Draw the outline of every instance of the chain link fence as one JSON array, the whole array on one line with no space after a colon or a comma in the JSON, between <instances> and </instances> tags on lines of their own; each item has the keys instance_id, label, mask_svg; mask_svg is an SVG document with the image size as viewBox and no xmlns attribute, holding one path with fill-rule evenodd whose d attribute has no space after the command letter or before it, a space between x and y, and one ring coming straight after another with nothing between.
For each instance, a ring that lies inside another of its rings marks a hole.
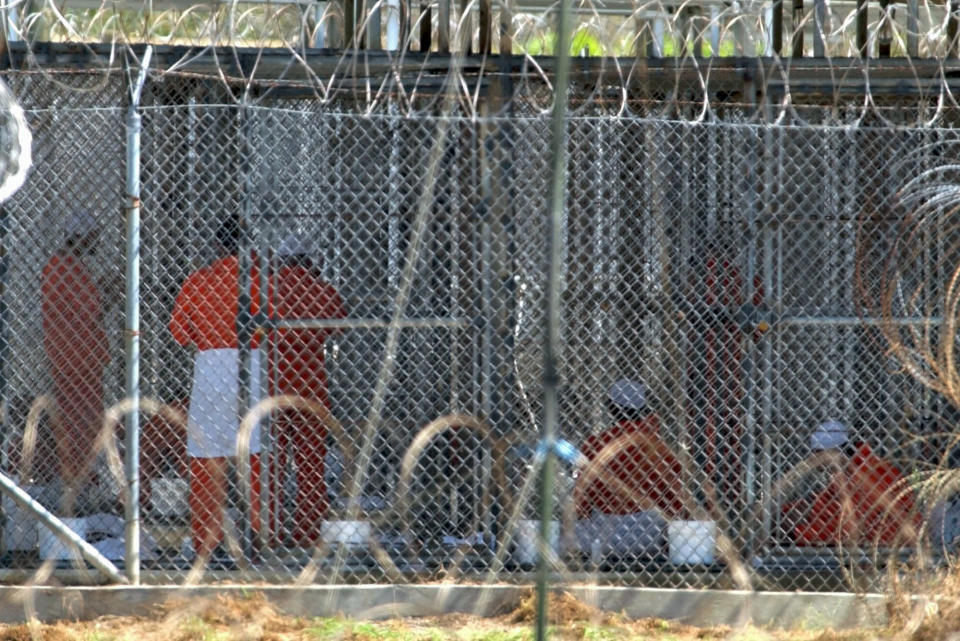
<instances>
[{"instance_id":1,"label":"chain link fence","mask_svg":"<svg viewBox=\"0 0 960 641\"><path fill-rule=\"evenodd\" d=\"M124 500L141 502L143 581L410 582L449 578L526 581L537 555L535 541L545 259L548 119L518 90L513 117L379 113L294 100L231 105L229 92L193 79L149 81L143 98L140 388L145 400L140 435L140 496L126 496L122 466L124 375L124 84L116 76L7 76L26 111L33 132L35 165L27 183L3 209L0 395L5 405L3 471L118 565L124 561ZM939 564L952 555L958 507L947 484L929 492L924 481L955 466L952 396L910 373L889 337L945 345L938 318L956 265L948 204L927 211L919 228L896 194L925 169L955 162L957 135L953 128L747 122L739 106L726 118L696 122L660 116L583 114L568 119L561 367L561 468L552 556L561 579L698 588L749 584L772 589L851 589L874 585L888 565L911 562L924 550ZM52 562L67 571L83 564L13 504L4 503L3 562L10 571Z\"/></svg>"}]
</instances>

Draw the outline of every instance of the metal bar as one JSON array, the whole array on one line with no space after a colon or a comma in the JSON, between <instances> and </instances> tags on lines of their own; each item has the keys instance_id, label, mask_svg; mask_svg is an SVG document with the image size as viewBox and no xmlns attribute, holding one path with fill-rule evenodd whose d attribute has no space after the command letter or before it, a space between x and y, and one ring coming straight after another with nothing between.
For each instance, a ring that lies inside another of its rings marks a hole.
<instances>
[{"instance_id":1,"label":"metal bar","mask_svg":"<svg viewBox=\"0 0 960 641\"><path fill-rule=\"evenodd\" d=\"M432 36L431 31L432 11L429 0L421 0L420 23L420 52L429 52L432 47Z\"/></svg>"},{"instance_id":2,"label":"metal bar","mask_svg":"<svg viewBox=\"0 0 960 641\"><path fill-rule=\"evenodd\" d=\"M328 43L327 32L328 26L328 22L326 14L329 3L325 0L316 3L314 10L316 28L312 44L316 48L325 48Z\"/></svg>"},{"instance_id":3,"label":"metal bar","mask_svg":"<svg viewBox=\"0 0 960 641\"><path fill-rule=\"evenodd\" d=\"M948 57L953 58L957 57L958 10L960 12L960 1L956 0L951 0L949 6L949 14L947 26L948 48Z\"/></svg>"},{"instance_id":4,"label":"metal bar","mask_svg":"<svg viewBox=\"0 0 960 641\"><path fill-rule=\"evenodd\" d=\"M473 41L472 37L473 31L472 25L473 21L470 6L470 0L460 0L459 7L459 11L456 22L458 26L455 35L457 51L463 52L467 55L472 55L473 51Z\"/></svg>"},{"instance_id":5,"label":"metal bar","mask_svg":"<svg viewBox=\"0 0 960 641\"><path fill-rule=\"evenodd\" d=\"M709 27L710 37L710 43L711 57L719 57L720 39L720 27L719 23L720 15L720 9L716 6L710 6L710 23Z\"/></svg>"},{"instance_id":6,"label":"metal bar","mask_svg":"<svg viewBox=\"0 0 960 641\"><path fill-rule=\"evenodd\" d=\"M363 18L367 20L366 39L366 48L370 50L382 50L382 46L381 3L377 0L370 0L365 4L366 14Z\"/></svg>"},{"instance_id":7,"label":"metal bar","mask_svg":"<svg viewBox=\"0 0 960 641\"><path fill-rule=\"evenodd\" d=\"M867 0L857 0L856 5L856 43L858 54L861 58L866 58L868 54L868 44L867 31L868 11Z\"/></svg>"},{"instance_id":8,"label":"metal bar","mask_svg":"<svg viewBox=\"0 0 960 641\"><path fill-rule=\"evenodd\" d=\"M10 419L9 386L6 366L9 355L8 320L8 308L7 304L9 292L7 282L10 261L8 244L10 215L6 206L0 205L0 427L3 431L2 439L2 450L0 450L0 471L5 473L9 470L11 449L13 438L13 425ZM0 515L2 519L1 523L5 523L9 516L2 509L2 502L0 502Z\"/></svg>"},{"instance_id":9,"label":"metal bar","mask_svg":"<svg viewBox=\"0 0 960 641\"><path fill-rule=\"evenodd\" d=\"M499 29L501 64L512 55L513 29L513 4L512 0L501 0L500 5L500 25Z\"/></svg>"},{"instance_id":10,"label":"metal bar","mask_svg":"<svg viewBox=\"0 0 960 641\"><path fill-rule=\"evenodd\" d=\"M891 54L892 41L893 37L893 24L889 5L891 0L880 0L880 23L877 30L878 54L878 58L889 58ZM822 2L825 0L817 0Z\"/></svg>"},{"instance_id":11,"label":"metal bar","mask_svg":"<svg viewBox=\"0 0 960 641\"><path fill-rule=\"evenodd\" d=\"M748 521L747 514L751 513L750 508L756 504L756 451L757 375L758 347L751 332L745 332L742 340L744 361L742 367L744 377L743 386L746 403L744 421L744 430L742 442L744 461L744 502L739 506L744 515L738 521L736 531L741 533L742 539L749 539L748 530L753 524ZM758 220L765 203L759 201L755 179L759 173L761 160L757 155L758 146L762 152L762 139L749 141L745 156L746 228L744 241L746 245L746 268L744 278L744 304L752 304L756 287ZM752 81L745 84L744 95L756 96L756 92Z\"/></svg>"},{"instance_id":12,"label":"metal bar","mask_svg":"<svg viewBox=\"0 0 960 641\"><path fill-rule=\"evenodd\" d=\"M543 367L543 421L542 444L547 450L541 473L540 521L535 637L537 641L546 641L548 618L548 575L550 566L547 551L554 511L553 501L555 478L556 458L554 450L559 419L558 390L559 386L558 351L560 344L560 321L562 306L560 293L562 272L564 211L566 202L567 135L566 109L570 67L571 11L571 0L560 0L556 31L557 35L556 69L549 155L550 161L550 179L547 234L547 265Z\"/></svg>"},{"instance_id":13,"label":"metal bar","mask_svg":"<svg viewBox=\"0 0 960 641\"><path fill-rule=\"evenodd\" d=\"M943 321L941 317L905 317L889 319L870 317L840 316L826 317L791 316L779 317L775 322L777 326L815 326L819 325L838 326L844 325L857 326L878 326L886 324L901 325L912 325L939 324Z\"/></svg>"},{"instance_id":14,"label":"metal bar","mask_svg":"<svg viewBox=\"0 0 960 641\"><path fill-rule=\"evenodd\" d=\"M745 15L741 9L735 16L732 29L735 35L740 55L744 57L748 57L755 56L755 51L753 47L753 41L744 21ZM739 4L734 6L740 6Z\"/></svg>"},{"instance_id":15,"label":"metal bar","mask_svg":"<svg viewBox=\"0 0 960 641\"><path fill-rule=\"evenodd\" d=\"M18 11L21 7L20 3L10 3L4 13L6 33L6 42L8 43L21 41L22 39L20 32L19 16Z\"/></svg>"},{"instance_id":16,"label":"metal bar","mask_svg":"<svg viewBox=\"0 0 960 641\"><path fill-rule=\"evenodd\" d=\"M106 558L90 544L80 537L69 528L56 516L51 513L22 489L9 477L0 471L0 492L12 499L17 506L32 515L61 541L80 553L84 559L115 582L128 585L128 580L111 561Z\"/></svg>"},{"instance_id":17,"label":"metal bar","mask_svg":"<svg viewBox=\"0 0 960 641\"><path fill-rule=\"evenodd\" d=\"M410 328L426 328L467 327L470 323L467 319L447 318L414 318L398 319L397 321L376 319L347 319L262 319L258 325L257 329L371 329L386 329L391 327Z\"/></svg>"},{"instance_id":18,"label":"metal bar","mask_svg":"<svg viewBox=\"0 0 960 641\"><path fill-rule=\"evenodd\" d=\"M766 35L764 45L763 56L768 57L773 56L775 51L777 51L773 43L773 39L772 35L773 29L773 8L770 6L765 6L762 11L764 30Z\"/></svg>"},{"instance_id":19,"label":"metal bar","mask_svg":"<svg viewBox=\"0 0 960 641\"><path fill-rule=\"evenodd\" d=\"M773 52L780 57L784 54L783 47L783 26L784 22L783 9L783 0L775 0L773 4L772 41Z\"/></svg>"},{"instance_id":20,"label":"metal bar","mask_svg":"<svg viewBox=\"0 0 960 641\"><path fill-rule=\"evenodd\" d=\"M448 53L450 50L450 32L451 4L452 0L438 0L438 51L442 53Z\"/></svg>"},{"instance_id":21,"label":"metal bar","mask_svg":"<svg viewBox=\"0 0 960 641\"><path fill-rule=\"evenodd\" d=\"M761 433L760 488L761 506L759 530L759 542L764 547L770 542L772 530L771 516L773 507L770 501L773 483L772 448L771 434L773 422L773 338L768 336L763 339L762 347L761 402ZM763 229L762 253L763 269L763 297L768 298L773 297L773 230L768 222ZM764 158L764 202L768 208L773 208L775 177L772 170L773 136L771 129L765 129L763 150ZM750 553L755 555L757 546L755 541Z\"/></svg>"},{"instance_id":22,"label":"metal bar","mask_svg":"<svg viewBox=\"0 0 960 641\"><path fill-rule=\"evenodd\" d=\"M386 13L387 17L386 26L386 44L385 46L388 51L395 51L399 50L401 41L401 9L400 0L386 0Z\"/></svg>"},{"instance_id":23,"label":"metal bar","mask_svg":"<svg viewBox=\"0 0 960 641\"><path fill-rule=\"evenodd\" d=\"M251 202L253 193L250 160L252 153L250 142L250 111L245 99L238 111L240 143L242 191L243 195L239 228L238 257L238 293L236 327L238 354L237 375L238 391L237 416L240 421L250 409L251 365L252 341L254 324L251 312L252 266L250 235L250 224L252 216ZM252 487L250 476L251 464L249 455L236 458L236 468L240 493L240 520L243 525L241 534L243 551L248 559L252 555L253 547L252 525L250 517L250 510Z\"/></svg>"},{"instance_id":24,"label":"metal bar","mask_svg":"<svg viewBox=\"0 0 960 641\"><path fill-rule=\"evenodd\" d=\"M814 56L820 58L825 57L825 49L824 32L826 20L826 0L814 0L814 25L813 36Z\"/></svg>"},{"instance_id":25,"label":"metal bar","mask_svg":"<svg viewBox=\"0 0 960 641\"><path fill-rule=\"evenodd\" d=\"M479 7L479 54L490 54L492 51L492 25L493 5L492 0L480 0Z\"/></svg>"},{"instance_id":26,"label":"metal bar","mask_svg":"<svg viewBox=\"0 0 960 641\"><path fill-rule=\"evenodd\" d=\"M140 177L142 120L138 108L152 53L152 47L148 45L145 50L135 84L131 89L131 100L126 117L126 279L125 393L131 409L126 415L126 481L128 496L125 507L125 545L126 569L131 583L137 585L140 581L140 485L139 454L140 426L139 420L140 404L139 375L140 363Z\"/></svg>"},{"instance_id":27,"label":"metal bar","mask_svg":"<svg viewBox=\"0 0 960 641\"><path fill-rule=\"evenodd\" d=\"M260 527L258 532L261 551L266 551L269 547L270 518L269 507L269 492L273 489L270 483L272 442L273 434L271 420L272 412L267 412L264 416L260 431L259 499ZM258 236L262 245L256 249L259 262L259 288L258 313L263 318L270 310L269 293L278 291L270 286L272 248L279 246L272 234L276 228L271 224L264 224L262 212L258 217L261 232ZM267 398L271 392L271 387L264 382L269 380L269 359L264 357L270 350L270 332L261 332L259 368L256 373L258 388L258 399ZM263 229L267 229L268 236L264 244Z\"/></svg>"},{"instance_id":28,"label":"metal bar","mask_svg":"<svg viewBox=\"0 0 960 641\"><path fill-rule=\"evenodd\" d=\"M653 37L651 57L660 58L664 56L664 40L666 24L664 19L659 17L654 20L653 33Z\"/></svg>"},{"instance_id":29,"label":"metal bar","mask_svg":"<svg viewBox=\"0 0 960 641\"><path fill-rule=\"evenodd\" d=\"M344 36L343 43L345 48L353 48L356 44L354 41L356 29L356 15L355 0L343 0L343 30Z\"/></svg>"},{"instance_id":30,"label":"metal bar","mask_svg":"<svg viewBox=\"0 0 960 641\"><path fill-rule=\"evenodd\" d=\"M804 56L804 23L803 0L793 0L793 30L792 53L792 57L799 58Z\"/></svg>"},{"instance_id":31,"label":"metal bar","mask_svg":"<svg viewBox=\"0 0 960 641\"><path fill-rule=\"evenodd\" d=\"M906 39L907 55L912 58L919 57L919 0L907 0L907 35Z\"/></svg>"}]
</instances>

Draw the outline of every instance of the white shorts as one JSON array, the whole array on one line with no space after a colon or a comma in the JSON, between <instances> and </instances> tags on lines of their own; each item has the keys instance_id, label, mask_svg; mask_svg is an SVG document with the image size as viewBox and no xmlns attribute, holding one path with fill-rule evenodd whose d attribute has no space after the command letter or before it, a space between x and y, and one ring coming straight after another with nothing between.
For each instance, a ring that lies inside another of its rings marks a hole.
<instances>
[{"instance_id":1,"label":"white shorts","mask_svg":"<svg viewBox=\"0 0 960 641\"><path fill-rule=\"evenodd\" d=\"M187 454L191 457L206 458L235 456L237 452L237 439L240 422L238 415L238 351L235 347L197 352L196 356L187 425ZM260 400L260 349L250 351L250 408ZM260 430L258 422L251 434L249 448L251 455L260 452Z\"/></svg>"}]
</instances>

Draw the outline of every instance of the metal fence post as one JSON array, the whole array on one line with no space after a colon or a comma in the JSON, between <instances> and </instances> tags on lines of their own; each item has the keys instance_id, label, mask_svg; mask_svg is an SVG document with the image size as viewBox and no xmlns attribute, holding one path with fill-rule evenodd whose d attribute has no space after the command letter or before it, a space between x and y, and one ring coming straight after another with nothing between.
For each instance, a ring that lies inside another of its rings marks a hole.
<instances>
[{"instance_id":1,"label":"metal fence post","mask_svg":"<svg viewBox=\"0 0 960 641\"><path fill-rule=\"evenodd\" d=\"M539 552L537 579L536 623L536 641L545 641L547 635L548 611L548 576L550 565L548 550L554 507L553 495L556 463L555 448L559 418L559 354L562 305L560 294L563 269L564 214L566 205L567 161L567 111L572 12L570 0L561 0L557 22L557 62L550 142L550 176L547 218L547 275L545 305L545 336L543 358L543 411L542 446L545 450L545 458L541 472Z\"/></svg>"},{"instance_id":2,"label":"metal fence post","mask_svg":"<svg viewBox=\"0 0 960 641\"><path fill-rule=\"evenodd\" d=\"M126 117L126 162L126 325L125 338L126 388L125 393L131 407L126 417L126 478L128 497L126 502L125 547L126 569L130 582L137 585L140 581L139 446L139 404L140 292L140 207L141 115L137 112L153 49L149 45L144 53L136 83L131 89L131 98Z\"/></svg>"}]
</instances>

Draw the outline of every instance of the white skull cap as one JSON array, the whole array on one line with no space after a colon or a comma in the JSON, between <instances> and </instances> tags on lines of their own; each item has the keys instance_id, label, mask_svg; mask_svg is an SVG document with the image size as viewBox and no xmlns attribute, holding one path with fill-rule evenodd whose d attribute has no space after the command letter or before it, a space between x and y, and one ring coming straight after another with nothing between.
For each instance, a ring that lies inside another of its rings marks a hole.
<instances>
[{"instance_id":1,"label":"white skull cap","mask_svg":"<svg viewBox=\"0 0 960 641\"><path fill-rule=\"evenodd\" d=\"M810 448L814 451L819 451L837 448L848 442L848 428L844 423L834 420L830 420L820 424L810 437Z\"/></svg>"},{"instance_id":2,"label":"white skull cap","mask_svg":"<svg viewBox=\"0 0 960 641\"><path fill-rule=\"evenodd\" d=\"M92 213L87 210L75 210L69 214L65 222L65 230L67 237L84 236L97 230L99 226L95 217Z\"/></svg>"},{"instance_id":3,"label":"white skull cap","mask_svg":"<svg viewBox=\"0 0 960 641\"><path fill-rule=\"evenodd\" d=\"M608 393L610 400L614 403L624 408L637 410L642 409L645 405L645 388L643 384L639 382L625 379L621 379L614 383L611 387Z\"/></svg>"},{"instance_id":4,"label":"white skull cap","mask_svg":"<svg viewBox=\"0 0 960 641\"><path fill-rule=\"evenodd\" d=\"M286 236L280 244L277 250L277 255L281 257L288 257L306 255L311 254L309 244L302 234L293 233Z\"/></svg>"}]
</instances>

